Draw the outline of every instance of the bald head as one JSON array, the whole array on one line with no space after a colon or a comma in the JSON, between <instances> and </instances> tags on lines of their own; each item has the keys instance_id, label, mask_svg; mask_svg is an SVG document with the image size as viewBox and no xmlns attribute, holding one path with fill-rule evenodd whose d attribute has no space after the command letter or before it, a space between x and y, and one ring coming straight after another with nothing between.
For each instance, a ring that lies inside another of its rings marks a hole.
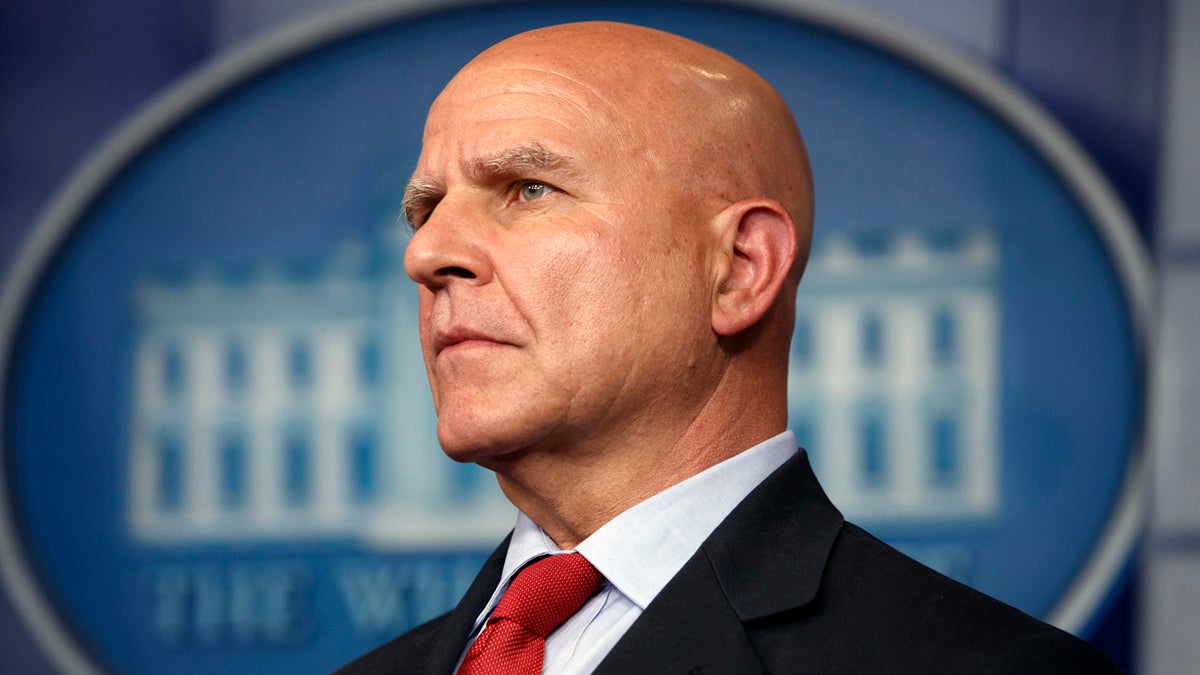
<instances>
[{"instance_id":1,"label":"bald head","mask_svg":"<svg viewBox=\"0 0 1200 675\"><path fill-rule=\"evenodd\" d=\"M480 87L482 82L509 74L508 93L522 90L570 98L578 108L581 123L604 138L605 152L653 171L674 190L712 209L746 198L764 197L776 200L790 213L798 230L799 248L792 282L799 282L811 238L813 201L812 180L805 147L789 108L777 91L756 72L724 53L679 36L650 28L611 22L584 22L537 29L507 39L482 52L457 74L431 109L431 121L446 103Z\"/></svg>"}]
</instances>

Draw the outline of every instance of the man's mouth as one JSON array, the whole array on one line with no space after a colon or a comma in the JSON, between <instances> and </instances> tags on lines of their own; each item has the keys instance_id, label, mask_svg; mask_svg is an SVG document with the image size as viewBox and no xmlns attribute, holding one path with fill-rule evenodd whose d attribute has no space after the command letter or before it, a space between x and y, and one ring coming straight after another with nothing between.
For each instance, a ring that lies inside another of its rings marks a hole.
<instances>
[{"instance_id":1,"label":"man's mouth","mask_svg":"<svg viewBox=\"0 0 1200 675\"><path fill-rule=\"evenodd\" d=\"M436 332L433 344L434 355L439 355L448 350L454 350L475 347L488 347L505 345L509 343L488 334L468 328L458 327L444 331Z\"/></svg>"}]
</instances>

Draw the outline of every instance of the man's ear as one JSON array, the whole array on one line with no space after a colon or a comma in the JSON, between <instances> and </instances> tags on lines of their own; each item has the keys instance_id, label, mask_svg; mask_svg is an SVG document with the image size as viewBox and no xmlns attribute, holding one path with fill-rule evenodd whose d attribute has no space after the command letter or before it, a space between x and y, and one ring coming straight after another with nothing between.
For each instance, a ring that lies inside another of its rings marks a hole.
<instances>
[{"instance_id":1,"label":"man's ear","mask_svg":"<svg viewBox=\"0 0 1200 675\"><path fill-rule=\"evenodd\" d=\"M768 199L742 200L729 206L716 216L713 223L720 248L716 260L711 321L713 329L718 335L729 336L739 333L758 322L772 306L788 275L796 255L797 236L791 216L779 203Z\"/></svg>"}]
</instances>

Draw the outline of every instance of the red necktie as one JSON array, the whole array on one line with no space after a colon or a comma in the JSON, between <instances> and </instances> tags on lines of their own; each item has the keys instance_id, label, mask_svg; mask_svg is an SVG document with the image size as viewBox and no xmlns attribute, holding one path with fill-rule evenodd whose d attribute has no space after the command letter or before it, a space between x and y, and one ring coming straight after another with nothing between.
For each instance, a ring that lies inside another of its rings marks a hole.
<instances>
[{"instance_id":1,"label":"red necktie","mask_svg":"<svg viewBox=\"0 0 1200 675\"><path fill-rule=\"evenodd\" d=\"M489 618L483 631L468 651L457 675L539 675L542 671L546 636L577 611L598 589L603 577L581 554L572 553L544 557L523 568L514 579Z\"/></svg>"}]
</instances>

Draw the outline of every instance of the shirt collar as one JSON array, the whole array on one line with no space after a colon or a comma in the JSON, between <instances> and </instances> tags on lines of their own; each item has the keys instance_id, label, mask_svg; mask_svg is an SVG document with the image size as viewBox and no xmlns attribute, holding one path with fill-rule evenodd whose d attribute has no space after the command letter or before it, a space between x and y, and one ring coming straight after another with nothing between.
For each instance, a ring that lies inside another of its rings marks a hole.
<instances>
[{"instance_id":1,"label":"shirt collar","mask_svg":"<svg viewBox=\"0 0 1200 675\"><path fill-rule=\"evenodd\" d=\"M635 505L607 523L580 544L576 549L603 574L606 580L643 610L675 575L726 516L763 480L798 450L790 429L764 441ZM513 576L528 562L543 555L561 553L552 540L526 515L519 513L507 553L500 583L489 607L495 602Z\"/></svg>"}]
</instances>

